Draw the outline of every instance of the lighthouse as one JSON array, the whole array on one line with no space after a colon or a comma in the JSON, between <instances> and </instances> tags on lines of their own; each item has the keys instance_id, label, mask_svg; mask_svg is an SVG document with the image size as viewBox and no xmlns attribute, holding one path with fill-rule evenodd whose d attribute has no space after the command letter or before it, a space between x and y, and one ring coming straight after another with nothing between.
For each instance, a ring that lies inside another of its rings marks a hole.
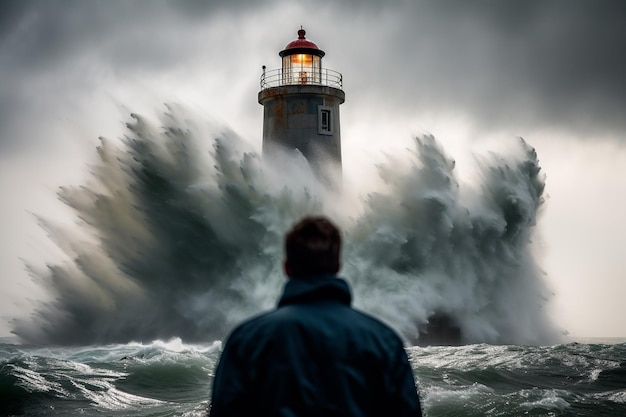
<instances>
[{"instance_id":1,"label":"lighthouse","mask_svg":"<svg viewBox=\"0 0 626 417\"><path fill-rule=\"evenodd\" d=\"M264 65L260 83L261 89L258 95L258 102L264 107L263 130L263 156L270 158L282 151L299 151L307 160L320 179L327 184L332 184L335 174L341 174L341 144L339 107L345 100L342 75L338 72L322 67L322 59L325 54L315 43L306 38L306 31L302 27L297 32L298 38L288 43L279 54L282 60L282 68L267 70Z\"/></svg>"}]
</instances>

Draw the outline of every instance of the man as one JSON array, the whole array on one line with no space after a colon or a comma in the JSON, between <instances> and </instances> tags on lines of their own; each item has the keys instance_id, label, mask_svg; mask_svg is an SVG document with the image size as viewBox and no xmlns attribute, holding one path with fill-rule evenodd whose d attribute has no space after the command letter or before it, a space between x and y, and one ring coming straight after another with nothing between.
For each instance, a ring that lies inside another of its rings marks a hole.
<instances>
[{"instance_id":1,"label":"man","mask_svg":"<svg viewBox=\"0 0 626 417\"><path fill-rule=\"evenodd\" d=\"M210 417L265 416L297 417L318 416L346 416L355 417L378 416L421 416L421 408L413 376L402 341L394 331L378 320L350 307L351 293L347 283L336 276L340 268L341 237L338 229L324 217L307 217L296 224L286 235L285 244L286 259L284 267L288 280L276 309L251 319L238 326L228 338L215 374Z\"/></svg>"}]
</instances>

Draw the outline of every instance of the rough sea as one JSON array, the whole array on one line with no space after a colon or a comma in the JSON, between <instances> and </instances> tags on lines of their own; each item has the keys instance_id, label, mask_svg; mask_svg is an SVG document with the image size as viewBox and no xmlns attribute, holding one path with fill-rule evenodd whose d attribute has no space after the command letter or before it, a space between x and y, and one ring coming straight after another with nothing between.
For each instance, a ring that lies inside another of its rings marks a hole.
<instances>
[{"instance_id":1,"label":"rough sea","mask_svg":"<svg viewBox=\"0 0 626 417\"><path fill-rule=\"evenodd\" d=\"M205 416L208 408L213 373L222 343L188 344L174 339L166 342L116 344L78 347L41 347L0 344L0 416ZM549 346L529 346L476 344L457 347L407 347L413 367L425 414L430 417L457 416L626 416L626 340L596 340L583 343L572 343Z\"/></svg>"},{"instance_id":2,"label":"rough sea","mask_svg":"<svg viewBox=\"0 0 626 417\"><path fill-rule=\"evenodd\" d=\"M132 114L120 138L102 138L85 182L59 187L58 198L75 222L60 221L43 210L34 214L51 244L64 255L55 261L43 263L35 254L23 262L45 298L32 300L31 310L18 312L10 322L15 341L0 343L0 415L53 416L197 416L207 411L212 375L223 339L236 323L273 306L283 285L282 242L284 232L305 214L325 214L342 228L344 241L341 275L351 284L355 306L392 325L413 346L432 318L444 316L460 329L463 347L408 347L427 416L626 416L626 344L598 340L582 343L567 342L548 314L552 294L541 268L541 245L536 245L536 227L544 200L545 179L536 151L522 139L512 141L507 154L477 155L473 178L459 178L455 162L433 136L416 137L403 152L383 155L373 166L363 166L359 178L344 178L335 190L321 185L303 157L296 152L275 157L271 165L229 129L209 124L176 105L168 105L165 112L154 118Z\"/></svg>"}]
</instances>

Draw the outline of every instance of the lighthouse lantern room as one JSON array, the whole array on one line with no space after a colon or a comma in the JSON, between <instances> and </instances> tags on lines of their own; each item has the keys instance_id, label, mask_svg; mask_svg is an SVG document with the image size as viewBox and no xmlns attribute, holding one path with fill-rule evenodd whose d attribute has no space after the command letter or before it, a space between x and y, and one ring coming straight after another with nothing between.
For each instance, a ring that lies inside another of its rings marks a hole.
<instances>
[{"instance_id":1,"label":"lighthouse lantern room","mask_svg":"<svg viewBox=\"0 0 626 417\"><path fill-rule=\"evenodd\" d=\"M287 45L279 54L282 58L282 66L283 82L286 84L319 84L321 81L321 59L325 53L318 48L316 44L305 38L306 32L301 28L298 32L298 38Z\"/></svg>"}]
</instances>

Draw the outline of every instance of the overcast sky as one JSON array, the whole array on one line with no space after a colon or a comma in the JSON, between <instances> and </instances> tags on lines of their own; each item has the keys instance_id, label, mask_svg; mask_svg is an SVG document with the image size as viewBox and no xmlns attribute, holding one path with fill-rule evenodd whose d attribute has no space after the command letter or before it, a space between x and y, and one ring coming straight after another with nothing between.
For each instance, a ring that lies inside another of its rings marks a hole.
<instances>
[{"instance_id":1,"label":"overcast sky","mask_svg":"<svg viewBox=\"0 0 626 417\"><path fill-rule=\"evenodd\" d=\"M550 287L554 290L553 313L558 325L577 336L626 336L626 259L624 255L626 220L626 4L622 1L363 1L143 1L3 1L0 6L0 244L0 316L0 336L8 334L7 317L27 307L27 300L41 296L24 271L22 259L54 260L57 254L48 246L31 213L64 217L54 193L59 185L79 184L93 158L98 136L119 137L130 112L147 113L163 111L162 102L182 103L209 120L227 124L257 148L261 147L262 108L257 102L261 66L280 67L279 51L294 38L301 24L326 53L322 66L343 72L346 101L341 108L345 177L356 178L381 151L396 152L410 146L413 134L433 133L459 165L459 172L471 175L472 154L504 150L519 135L536 148L546 177L548 198L537 226L536 247Z\"/></svg>"}]
</instances>

